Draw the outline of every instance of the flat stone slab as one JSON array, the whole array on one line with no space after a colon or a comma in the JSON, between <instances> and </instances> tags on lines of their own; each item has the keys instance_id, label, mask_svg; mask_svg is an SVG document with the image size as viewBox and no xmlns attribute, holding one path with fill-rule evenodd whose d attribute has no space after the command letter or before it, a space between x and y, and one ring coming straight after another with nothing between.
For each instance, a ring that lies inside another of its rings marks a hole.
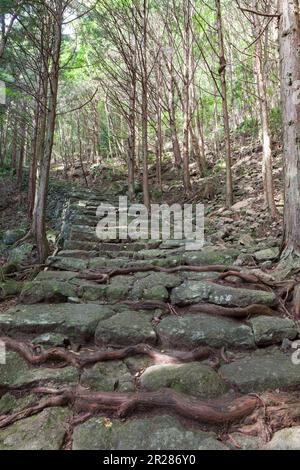
<instances>
[{"instance_id":1,"label":"flat stone slab","mask_svg":"<svg viewBox=\"0 0 300 470\"><path fill-rule=\"evenodd\" d=\"M298 335L298 331L296 326L294 322L290 319L286 318L263 316L259 316L249 320L248 324L252 327L256 344L259 346L264 346L273 344L280 343L285 339L294 340Z\"/></svg>"},{"instance_id":2,"label":"flat stone slab","mask_svg":"<svg viewBox=\"0 0 300 470\"><path fill-rule=\"evenodd\" d=\"M283 429L275 433L272 439L264 448L266 450L300 450L300 425L295 427Z\"/></svg>"},{"instance_id":3,"label":"flat stone slab","mask_svg":"<svg viewBox=\"0 0 300 470\"><path fill-rule=\"evenodd\" d=\"M48 368L44 367L36 368L31 368L24 359L14 352L8 352L6 355L6 364L0 364L0 389L6 389L4 390L23 388L23 387L41 383L46 384L54 383L57 384L76 384L79 379L79 374L78 370L72 367L60 368Z\"/></svg>"},{"instance_id":4,"label":"flat stone slab","mask_svg":"<svg viewBox=\"0 0 300 470\"><path fill-rule=\"evenodd\" d=\"M257 392L269 390L282 389L289 387L300 386L300 365L293 364L291 354L286 354L276 349L269 351L258 351L250 355L229 364L224 365L220 368L219 373L223 379L237 387L241 392L246 393Z\"/></svg>"},{"instance_id":5,"label":"flat stone slab","mask_svg":"<svg viewBox=\"0 0 300 470\"><path fill-rule=\"evenodd\" d=\"M209 248L205 248L201 251L193 252L185 252L182 258L184 262L188 265L232 265L239 255L241 251L234 249L229 249L225 250Z\"/></svg>"},{"instance_id":6,"label":"flat stone slab","mask_svg":"<svg viewBox=\"0 0 300 470\"><path fill-rule=\"evenodd\" d=\"M190 350L202 345L207 345L218 348L223 347L237 347L252 348L255 346L253 333L251 328L247 325L238 321L202 314L186 315L182 317L176 317L172 316L164 318L156 328L159 338L164 346L175 348L181 348Z\"/></svg>"},{"instance_id":7,"label":"flat stone slab","mask_svg":"<svg viewBox=\"0 0 300 470\"><path fill-rule=\"evenodd\" d=\"M149 314L149 312L143 311L137 311L125 310L118 313L112 317L106 320L100 321L97 327L95 335L95 341L98 346L127 346L142 343L155 344L157 338L151 322L152 322L153 314Z\"/></svg>"},{"instance_id":8,"label":"flat stone slab","mask_svg":"<svg viewBox=\"0 0 300 470\"><path fill-rule=\"evenodd\" d=\"M50 259L49 260L49 264L51 267L68 271L81 271L87 269L88 265L88 260L79 258L57 256Z\"/></svg>"},{"instance_id":9,"label":"flat stone slab","mask_svg":"<svg viewBox=\"0 0 300 470\"><path fill-rule=\"evenodd\" d=\"M272 306L276 304L276 295L272 293L263 291L248 289L230 287L208 282L186 281L180 286L173 289L171 296L172 303L178 305L188 305L203 302L207 302L223 306L244 307L254 304L262 304Z\"/></svg>"},{"instance_id":10,"label":"flat stone slab","mask_svg":"<svg viewBox=\"0 0 300 470\"><path fill-rule=\"evenodd\" d=\"M189 429L182 425L177 418L166 415L152 417L148 419L132 419L125 422L107 420L104 418L93 418L85 423L75 428L73 435L73 450L177 450L225 450L228 448L218 440L216 434L195 429Z\"/></svg>"},{"instance_id":11,"label":"flat stone slab","mask_svg":"<svg viewBox=\"0 0 300 470\"><path fill-rule=\"evenodd\" d=\"M45 333L54 332L66 335L69 339L73 339L77 341L88 341L93 338L97 326L99 321L107 318L114 314L113 310L106 306L91 304L74 304L67 303L63 304L44 304L24 306L20 305L0 315L0 332L5 334L18 333L29 333L38 335Z\"/></svg>"},{"instance_id":12,"label":"flat stone slab","mask_svg":"<svg viewBox=\"0 0 300 470\"><path fill-rule=\"evenodd\" d=\"M52 280L33 281L27 282L24 287L21 293L20 299L22 303L30 305L45 302L66 302L69 297L75 297L77 293L77 286L63 280L57 279L50 279Z\"/></svg>"},{"instance_id":13,"label":"flat stone slab","mask_svg":"<svg viewBox=\"0 0 300 470\"><path fill-rule=\"evenodd\" d=\"M97 391L108 391L131 392L135 390L135 387L133 381L133 377L130 373L125 363L121 361L113 361L109 362L95 364L92 368L85 368L81 376L81 385Z\"/></svg>"},{"instance_id":14,"label":"flat stone slab","mask_svg":"<svg viewBox=\"0 0 300 470\"><path fill-rule=\"evenodd\" d=\"M155 365L147 368L140 378L140 383L141 387L147 390L152 391L158 390L164 388L170 388L179 392L207 398L214 397L224 394L226 392L227 388L225 384L215 371L210 367L200 363L191 363L189 364Z\"/></svg>"},{"instance_id":15,"label":"flat stone slab","mask_svg":"<svg viewBox=\"0 0 300 470\"><path fill-rule=\"evenodd\" d=\"M62 447L67 429L68 423L68 419L72 416L68 409L62 408L50 408L43 411L38 415L27 418L15 423L7 428L0 431L0 450L58 450Z\"/></svg>"}]
</instances>

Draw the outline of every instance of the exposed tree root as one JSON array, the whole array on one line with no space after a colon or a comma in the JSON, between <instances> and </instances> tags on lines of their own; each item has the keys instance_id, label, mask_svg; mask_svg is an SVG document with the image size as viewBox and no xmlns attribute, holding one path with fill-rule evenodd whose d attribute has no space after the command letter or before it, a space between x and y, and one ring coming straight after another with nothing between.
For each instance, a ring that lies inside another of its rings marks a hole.
<instances>
[{"instance_id":1,"label":"exposed tree root","mask_svg":"<svg viewBox=\"0 0 300 470\"><path fill-rule=\"evenodd\" d=\"M254 304L247 307L241 308L228 308L216 305L210 304L196 304L188 307L187 313L203 313L239 319L244 319L250 317L254 315L268 315L273 316L275 313L271 308L265 305L258 304Z\"/></svg>"},{"instance_id":2,"label":"exposed tree root","mask_svg":"<svg viewBox=\"0 0 300 470\"><path fill-rule=\"evenodd\" d=\"M145 344L140 344L117 350L107 351L97 351L94 353L86 355L82 355L60 347L37 351L37 347L29 343L17 341L7 337L0 337L0 341L6 344L7 348L18 353L29 363L33 365L40 365L50 361L63 361L63 364L69 364L77 368L82 368L100 362L104 362L116 360L121 360L134 355L146 355L152 358L156 364L162 364L183 363L203 360L211 356L213 353L212 349L208 347L200 347L192 351L171 351L163 353Z\"/></svg>"},{"instance_id":3,"label":"exposed tree root","mask_svg":"<svg viewBox=\"0 0 300 470\"><path fill-rule=\"evenodd\" d=\"M268 315L273 316L276 312L266 305L259 304L255 304L242 308L224 307L213 304L200 304L202 303L192 305L184 309L177 309L177 313L180 315L192 313L203 313L220 316L239 319L244 319L256 315ZM122 304L128 305L135 310L150 310L161 309L167 313L169 310L169 304L162 301L149 300L140 302L130 301L122 301Z\"/></svg>"},{"instance_id":4,"label":"exposed tree root","mask_svg":"<svg viewBox=\"0 0 300 470\"><path fill-rule=\"evenodd\" d=\"M105 412L114 414L120 418L123 418L132 414L137 411L147 411L155 409L164 409L186 418L203 423L216 424L228 423L240 420L252 413L260 403L259 399L253 396L246 396L238 398L234 400L218 401L209 400L203 401L169 390L164 390L156 392L117 393L115 392L93 392L85 390L81 386L73 389L57 390L39 388L34 391L40 394L53 395L38 404L27 408L17 413L7 416L0 417L0 429L26 417L36 414L46 408L57 406L69 406L79 413L85 413L88 418L93 414Z\"/></svg>"},{"instance_id":5,"label":"exposed tree root","mask_svg":"<svg viewBox=\"0 0 300 470\"><path fill-rule=\"evenodd\" d=\"M93 270L88 270L78 273L77 277L83 279L94 281L98 283L105 283L109 281L109 279L115 276L122 275L132 274L142 272L159 272L172 274L180 272L196 272L200 273L207 272L218 272L222 273L227 271L231 271L234 269L227 266L221 265L213 265L209 266L179 266L172 268L167 268L155 266L139 266L133 267L112 269L108 268Z\"/></svg>"},{"instance_id":6,"label":"exposed tree root","mask_svg":"<svg viewBox=\"0 0 300 470\"><path fill-rule=\"evenodd\" d=\"M268 392L261 397L261 401L264 406L257 409L245 419L245 425L239 428L239 431L247 435L256 436L261 437L265 442L269 441L274 433L280 429L287 428L297 425L300 421L300 402L299 397L292 394L284 393Z\"/></svg>"},{"instance_id":7,"label":"exposed tree root","mask_svg":"<svg viewBox=\"0 0 300 470\"><path fill-rule=\"evenodd\" d=\"M225 279L229 277L237 277L244 281L248 283L252 283L257 284L261 281L259 277L255 275L243 273L239 271L233 270L229 270L219 275L219 279Z\"/></svg>"}]
</instances>

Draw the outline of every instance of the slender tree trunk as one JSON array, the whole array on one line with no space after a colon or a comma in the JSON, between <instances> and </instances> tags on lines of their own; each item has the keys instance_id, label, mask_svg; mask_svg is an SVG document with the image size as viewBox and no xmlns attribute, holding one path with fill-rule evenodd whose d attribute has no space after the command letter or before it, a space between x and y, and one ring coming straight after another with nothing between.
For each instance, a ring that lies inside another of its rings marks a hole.
<instances>
[{"instance_id":1,"label":"slender tree trunk","mask_svg":"<svg viewBox=\"0 0 300 470\"><path fill-rule=\"evenodd\" d=\"M159 59L156 73L157 93L156 118L157 116L156 140L156 181L159 188L162 189L162 155L163 151L162 122L162 101L161 97L162 77L161 64Z\"/></svg>"},{"instance_id":2,"label":"slender tree trunk","mask_svg":"<svg viewBox=\"0 0 300 470\"><path fill-rule=\"evenodd\" d=\"M143 163L143 189L144 203L149 210L150 206L149 177L148 176L148 82L149 78L147 54L148 38L148 0L144 0L143 5L143 30L144 50L144 54L142 59L143 63L142 72L142 141Z\"/></svg>"},{"instance_id":3,"label":"slender tree trunk","mask_svg":"<svg viewBox=\"0 0 300 470\"><path fill-rule=\"evenodd\" d=\"M222 16L220 0L215 0L216 4L217 16L217 23L219 42L219 54L220 66L219 71L221 83L222 101L223 114L224 130L225 141L226 147L226 203L227 207L231 207L233 204L233 186L232 177L231 162L232 156L231 145L230 132L229 119L227 97L226 70L227 62L226 63L223 31Z\"/></svg>"},{"instance_id":4,"label":"slender tree trunk","mask_svg":"<svg viewBox=\"0 0 300 470\"><path fill-rule=\"evenodd\" d=\"M189 155L190 149L190 96L191 74L191 7L190 2L183 0L184 20L184 82L183 105L183 117L184 121L183 126L183 175L184 189L186 194L189 194L191 190L190 173L190 167L189 169L190 161Z\"/></svg>"},{"instance_id":5,"label":"slender tree trunk","mask_svg":"<svg viewBox=\"0 0 300 470\"><path fill-rule=\"evenodd\" d=\"M262 173L264 189L265 200L271 216L274 218L277 216L277 210L274 198L273 175L273 171L271 143L271 139L269 125L268 111L267 98L266 81L263 62L263 55L261 37L261 28L257 16L254 14L254 22L255 34L258 39L256 40L254 60L255 60L255 68L257 80L257 86L259 101L262 132L263 157L262 168Z\"/></svg>"},{"instance_id":6,"label":"slender tree trunk","mask_svg":"<svg viewBox=\"0 0 300 470\"><path fill-rule=\"evenodd\" d=\"M56 117L59 71L59 67L62 33L63 11L63 5L62 0L56 0L55 5L55 18L51 18L52 29L53 33L53 49L51 53L51 58L52 64L49 76L49 91L50 89L47 111L47 123L45 135L45 140L44 153L42 151L39 169L39 176L37 184L35 207L33 217L32 230L36 240L39 261L44 262L48 255L49 248L46 233L46 208L48 188L50 168L51 159L53 146Z\"/></svg>"},{"instance_id":7,"label":"slender tree trunk","mask_svg":"<svg viewBox=\"0 0 300 470\"><path fill-rule=\"evenodd\" d=\"M176 124L176 114L175 91L175 80L174 75L173 64L171 64L171 82L169 100L169 107L170 127L172 139L172 145L174 158L176 167L180 168L182 163L182 159Z\"/></svg>"},{"instance_id":8,"label":"slender tree trunk","mask_svg":"<svg viewBox=\"0 0 300 470\"><path fill-rule=\"evenodd\" d=\"M284 143L284 170L285 192L284 227L283 246L285 249L284 256L295 253L300 256L300 145L300 34L299 4L298 0L279 0L278 5L278 11L280 15L279 25L280 71L284 135L283 139Z\"/></svg>"}]
</instances>

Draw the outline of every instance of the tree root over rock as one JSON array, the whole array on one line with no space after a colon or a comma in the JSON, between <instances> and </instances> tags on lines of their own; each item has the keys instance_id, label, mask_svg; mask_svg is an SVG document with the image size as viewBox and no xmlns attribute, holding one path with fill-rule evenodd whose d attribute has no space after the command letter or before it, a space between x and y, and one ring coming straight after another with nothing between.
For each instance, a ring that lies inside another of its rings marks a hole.
<instances>
[{"instance_id":1,"label":"tree root over rock","mask_svg":"<svg viewBox=\"0 0 300 470\"><path fill-rule=\"evenodd\" d=\"M266 305L260 304L254 304L243 308L225 307L213 304L201 303L189 306L184 309L177 309L178 316L179 315L194 313L203 313L220 316L239 319L246 319L255 315L266 315L273 316L277 313ZM170 304L161 301L149 300L147 301L138 302L132 301L122 301L122 305L127 305L136 310L151 310L160 309L166 312L170 311Z\"/></svg>"},{"instance_id":2,"label":"tree root over rock","mask_svg":"<svg viewBox=\"0 0 300 470\"><path fill-rule=\"evenodd\" d=\"M227 266L221 265L213 265L209 266L179 266L171 268L167 268L155 266L137 266L133 267L112 269L108 268L93 270L93 269L80 272L77 276L78 278L97 282L99 284L108 282L114 276L131 274L143 272L159 272L164 273L173 274L181 272L194 272L198 273L213 272L218 272L222 273L227 271L231 271L234 269Z\"/></svg>"},{"instance_id":3,"label":"tree root over rock","mask_svg":"<svg viewBox=\"0 0 300 470\"><path fill-rule=\"evenodd\" d=\"M213 354L213 350L208 347L200 347L191 351L170 351L162 352L146 344L139 344L121 349L108 351L102 350L86 355L80 355L74 352L61 347L57 347L45 350L26 342L17 341L8 337L0 337L0 341L4 343L8 349L18 353L31 365L40 365L50 361L63 361L63 366L69 364L77 368L81 368L92 365L99 362L104 362L116 360L121 360L134 355L146 355L153 359L156 364L167 364L184 363L203 360L208 358Z\"/></svg>"},{"instance_id":4,"label":"tree root over rock","mask_svg":"<svg viewBox=\"0 0 300 470\"><path fill-rule=\"evenodd\" d=\"M255 304L242 308L229 308L211 304L196 304L188 307L187 313L203 313L239 319L245 319L255 315L265 315L274 316L275 312L269 307L265 305L259 304Z\"/></svg>"},{"instance_id":5,"label":"tree root over rock","mask_svg":"<svg viewBox=\"0 0 300 470\"><path fill-rule=\"evenodd\" d=\"M256 409L253 413L248 416L245 421L243 426L238 429L238 431L246 435L261 437L264 442L268 442L272 437L274 433L281 429L299 425L300 421L300 400L299 393L267 392L260 397L261 407Z\"/></svg>"},{"instance_id":6,"label":"tree root over rock","mask_svg":"<svg viewBox=\"0 0 300 470\"><path fill-rule=\"evenodd\" d=\"M10 415L0 416L0 428L5 427L19 420L36 414L47 408L61 406L70 406L78 413L84 413L88 418L92 415L105 412L114 414L119 418L124 418L137 412L159 409L167 410L188 419L203 423L214 424L219 424L228 423L241 420L252 413L259 406L260 401L257 397L251 396L245 396L234 399L218 400L210 400L202 401L192 397L169 390L165 390L154 392L119 393L115 392L92 392L80 387L61 390L56 390L45 388L38 388L31 391L43 395L52 395L36 405L27 408L19 412Z\"/></svg>"}]
</instances>

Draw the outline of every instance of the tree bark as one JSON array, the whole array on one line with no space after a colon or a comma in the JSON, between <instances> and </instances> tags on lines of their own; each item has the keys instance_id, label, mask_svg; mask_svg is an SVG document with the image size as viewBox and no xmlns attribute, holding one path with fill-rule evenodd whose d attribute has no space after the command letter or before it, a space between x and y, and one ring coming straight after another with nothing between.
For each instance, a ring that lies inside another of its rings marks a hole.
<instances>
[{"instance_id":1,"label":"tree bark","mask_svg":"<svg viewBox=\"0 0 300 470\"><path fill-rule=\"evenodd\" d=\"M46 233L46 208L48 188L51 158L53 146L56 117L57 99L58 91L59 69L60 55L62 36L63 8L63 4L62 0L56 0L55 5L55 10L53 10L54 17L50 18L51 27L53 35L53 49L51 52L51 60L52 64L49 76L49 97L47 109L47 123L45 131L45 145L41 157L39 168L39 176L37 184L35 207L33 217L32 230L36 241L39 261L43 263L47 257L49 249Z\"/></svg>"},{"instance_id":2,"label":"tree bark","mask_svg":"<svg viewBox=\"0 0 300 470\"><path fill-rule=\"evenodd\" d=\"M190 2L183 0L184 22L184 81L183 104L183 121L184 119L183 128L183 180L185 193L188 195L191 191L190 170L189 166L190 164L190 154L189 156L190 148L190 97L191 75L191 7Z\"/></svg>"},{"instance_id":3,"label":"tree bark","mask_svg":"<svg viewBox=\"0 0 300 470\"><path fill-rule=\"evenodd\" d=\"M219 58L220 64L219 71L221 83L222 101L223 114L224 132L225 141L226 147L226 205L230 208L233 204L233 186L231 164L232 154L231 145L230 130L228 109L227 94L226 71L227 64L225 56L224 37L223 33L222 14L220 0L215 0L216 4L217 16L217 23L219 43Z\"/></svg>"},{"instance_id":4,"label":"tree bark","mask_svg":"<svg viewBox=\"0 0 300 470\"><path fill-rule=\"evenodd\" d=\"M285 194L284 225L283 246L285 250L284 254L287 255L295 253L300 256L300 141L300 29L299 6L299 0L279 0L278 5L278 11L280 15L279 24L280 73L282 104L283 113L284 147L284 172Z\"/></svg>"},{"instance_id":5,"label":"tree bark","mask_svg":"<svg viewBox=\"0 0 300 470\"><path fill-rule=\"evenodd\" d=\"M263 56L261 33L261 26L257 16L254 14L253 16L255 35L257 39L255 46L254 58L259 102L262 137L263 152L262 171L264 190L264 194L266 203L271 216L275 219L278 214L274 198L273 167L270 130L269 125L268 108L265 70Z\"/></svg>"}]
</instances>

